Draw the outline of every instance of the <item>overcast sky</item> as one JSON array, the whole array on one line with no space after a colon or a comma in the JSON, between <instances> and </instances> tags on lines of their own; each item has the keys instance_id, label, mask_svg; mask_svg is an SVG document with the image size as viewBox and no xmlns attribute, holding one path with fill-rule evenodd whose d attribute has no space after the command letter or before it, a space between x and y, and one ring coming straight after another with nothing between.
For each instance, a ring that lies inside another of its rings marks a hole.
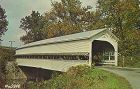
<instances>
[{"instance_id":1,"label":"overcast sky","mask_svg":"<svg viewBox=\"0 0 140 89\"><path fill-rule=\"evenodd\" d=\"M13 45L16 47L18 47L23 44L20 40L20 38L24 33L24 31L23 31L19 28L20 24L21 17L22 18L30 14L31 14L32 10L39 11L42 15L45 12L50 10L51 8L51 2L50 2L51 0L0 0L0 4L6 11L7 18L9 23L8 28L8 30L2 38L3 40L2 45L9 46L10 46L9 40L12 40L16 42ZM97 0L79 0L81 1L83 6L91 5L95 10L96 5L95 5ZM59 0L52 0L54 1L61 1Z\"/></svg>"}]
</instances>

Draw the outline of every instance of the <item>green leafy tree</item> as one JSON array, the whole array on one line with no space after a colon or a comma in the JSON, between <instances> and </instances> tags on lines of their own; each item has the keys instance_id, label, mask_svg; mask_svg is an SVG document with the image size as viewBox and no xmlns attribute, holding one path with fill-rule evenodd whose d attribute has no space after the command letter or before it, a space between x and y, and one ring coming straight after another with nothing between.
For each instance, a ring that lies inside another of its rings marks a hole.
<instances>
[{"instance_id":1,"label":"green leafy tree","mask_svg":"<svg viewBox=\"0 0 140 89\"><path fill-rule=\"evenodd\" d=\"M4 36L4 34L7 30L8 22L6 18L7 16L5 14L6 12L5 11L1 6L0 4L0 41L3 34ZM1 53L1 52L2 51L0 47L0 87L1 89L4 84L4 79L3 81L4 77L4 74L3 73L4 69L5 65L4 67L5 61L1 58L3 57Z\"/></svg>"},{"instance_id":2,"label":"green leafy tree","mask_svg":"<svg viewBox=\"0 0 140 89\"><path fill-rule=\"evenodd\" d=\"M1 6L0 4L0 38L3 34L4 36L4 34L7 30L8 22L6 18L7 16L5 14L6 12L5 11Z\"/></svg>"},{"instance_id":3,"label":"green leafy tree","mask_svg":"<svg viewBox=\"0 0 140 89\"><path fill-rule=\"evenodd\" d=\"M139 0L98 0L98 4L97 8L100 13L101 13L101 18L103 21L104 25L108 28L112 28L113 33L120 39L119 46L119 50L121 54L125 56L128 55L130 56L131 55L135 54L140 51L138 43L139 45L140 36L138 24L140 17L139 19L140 13Z\"/></svg>"},{"instance_id":4,"label":"green leafy tree","mask_svg":"<svg viewBox=\"0 0 140 89\"><path fill-rule=\"evenodd\" d=\"M32 11L31 15L27 16L24 18L22 18L20 22L21 22L20 28L26 32L26 34L25 35L21 37L21 42L22 40L25 44L28 43L41 40L45 38L44 37L42 29L45 23L44 17L41 15L40 14L37 10L37 13L36 11Z\"/></svg>"}]
</instances>

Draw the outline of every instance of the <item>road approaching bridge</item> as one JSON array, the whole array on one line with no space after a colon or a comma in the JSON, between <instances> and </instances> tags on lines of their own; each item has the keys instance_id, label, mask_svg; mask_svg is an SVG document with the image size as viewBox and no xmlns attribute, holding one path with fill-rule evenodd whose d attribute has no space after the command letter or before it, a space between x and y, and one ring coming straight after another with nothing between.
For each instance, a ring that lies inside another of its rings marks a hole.
<instances>
[{"instance_id":1,"label":"road approaching bridge","mask_svg":"<svg viewBox=\"0 0 140 89\"><path fill-rule=\"evenodd\" d=\"M140 68L123 68L109 67L96 67L98 68L112 72L121 76L122 76L128 80L131 85L133 89L140 89Z\"/></svg>"}]
</instances>

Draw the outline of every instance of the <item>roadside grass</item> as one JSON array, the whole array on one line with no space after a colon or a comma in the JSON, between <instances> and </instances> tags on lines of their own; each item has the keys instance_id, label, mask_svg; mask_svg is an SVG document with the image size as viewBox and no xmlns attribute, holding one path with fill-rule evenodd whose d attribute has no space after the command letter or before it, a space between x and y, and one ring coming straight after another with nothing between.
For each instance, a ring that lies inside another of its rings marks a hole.
<instances>
[{"instance_id":1,"label":"roadside grass","mask_svg":"<svg viewBox=\"0 0 140 89\"><path fill-rule=\"evenodd\" d=\"M93 68L88 67L90 66L83 65L79 65L81 66L72 67L65 73L58 75L58 76L51 79L47 81L38 82L34 83L36 82L29 82L28 84L28 88L31 89L132 89L128 81L124 78L115 74L109 72L104 70Z\"/></svg>"}]
</instances>

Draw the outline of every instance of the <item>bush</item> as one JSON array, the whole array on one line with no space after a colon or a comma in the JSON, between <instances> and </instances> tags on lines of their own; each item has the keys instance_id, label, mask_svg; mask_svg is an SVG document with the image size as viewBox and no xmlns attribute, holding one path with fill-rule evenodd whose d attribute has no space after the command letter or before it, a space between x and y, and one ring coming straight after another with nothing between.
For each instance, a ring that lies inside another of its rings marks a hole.
<instances>
[{"instance_id":1,"label":"bush","mask_svg":"<svg viewBox=\"0 0 140 89\"><path fill-rule=\"evenodd\" d=\"M83 75L88 73L90 71L90 67L86 65L77 65L79 66L69 68L69 70L65 73L68 75L74 77L78 77L76 76L81 77L83 76Z\"/></svg>"},{"instance_id":2,"label":"bush","mask_svg":"<svg viewBox=\"0 0 140 89\"><path fill-rule=\"evenodd\" d=\"M103 70L91 68L89 66L83 65L79 65L81 66L72 67L65 73L61 74L58 76L54 78L47 81L43 81L45 82L41 84L39 83L33 84L32 87L33 87L37 85L38 85L38 88L36 87L36 89L128 89L132 89L129 83L123 78L117 75ZM29 89L35 89L30 87Z\"/></svg>"},{"instance_id":3,"label":"bush","mask_svg":"<svg viewBox=\"0 0 140 89\"><path fill-rule=\"evenodd\" d=\"M6 65L8 61L15 61L14 57L15 51L16 50L11 48L5 47L0 46L0 73L4 75L5 78L6 72Z\"/></svg>"}]
</instances>

